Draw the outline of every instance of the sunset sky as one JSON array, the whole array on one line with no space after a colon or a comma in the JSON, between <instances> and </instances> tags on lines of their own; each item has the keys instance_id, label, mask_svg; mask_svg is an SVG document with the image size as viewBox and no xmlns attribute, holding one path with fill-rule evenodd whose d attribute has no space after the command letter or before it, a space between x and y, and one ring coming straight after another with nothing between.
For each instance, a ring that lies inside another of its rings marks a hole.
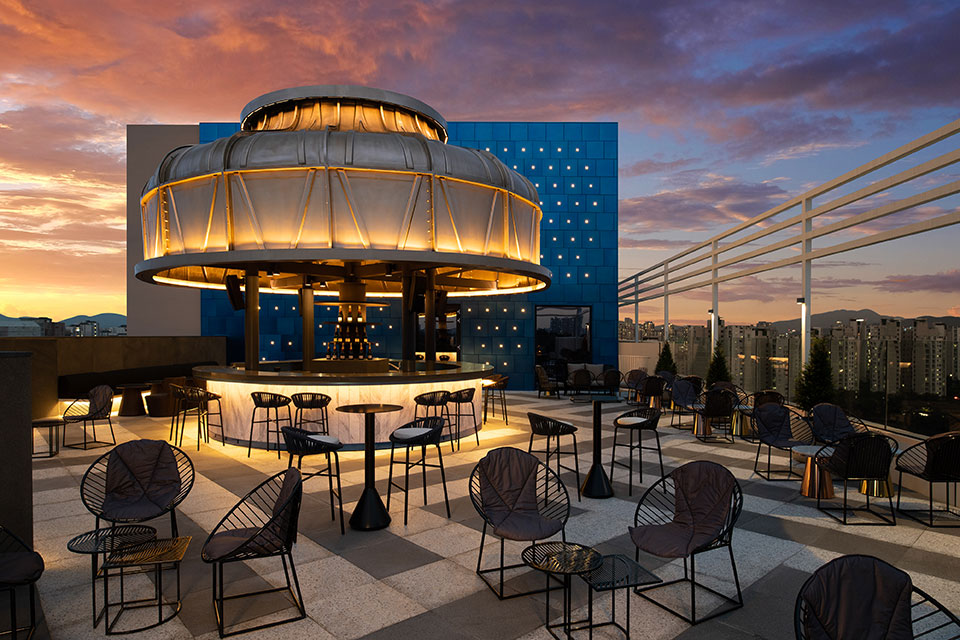
<instances>
[{"instance_id":1,"label":"sunset sky","mask_svg":"<svg viewBox=\"0 0 960 640\"><path fill-rule=\"evenodd\" d=\"M125 311L125 124L238 121L240 108L253 97L278 88L311 84L364 84L411 94L434 107L449 120L595 120L620 122L620 273L625 276L960 117L960 6L955 1L791 2L452 1L418 2L85 2L0 0L0 315L64 316ZM814 311L867 308L892 315L960 315L960 225L814 263ZM799 267L721 286L721 314L728 323L796 317ZM708 289L671 299L672 322L704 323L709 305ZM917 219L957 208L958 200L898 215ZM641 319L663 318L659 301L643 304ZM920 160L956 149L960 141L947 141ZM948 171L931 178L936 185L959 177Z\"/></svg>"}]
</instances>

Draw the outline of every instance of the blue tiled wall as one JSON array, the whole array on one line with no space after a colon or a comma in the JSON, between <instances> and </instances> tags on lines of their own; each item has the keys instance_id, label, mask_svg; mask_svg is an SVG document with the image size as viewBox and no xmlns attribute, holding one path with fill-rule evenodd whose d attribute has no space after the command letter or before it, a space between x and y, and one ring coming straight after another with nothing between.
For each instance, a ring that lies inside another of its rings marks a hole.
<instances>
[{"instance_id":1,"label":"blue tiled wall","mask_svg":"<svg viewBox=\"0 0 960 640\"><path fill-rule=\"evenodd\" d=\"M512 388L533 389L535 310L536 305L566 305L591 306L592 314L593 361L617 365L617 232L618 226L617 123L451 122L449 126L449 144L488 150L534 183L540 195L544 216L541 226L541 263L554 273L551 288L529 295L463 299L461 303L461 343L463 360L493 364L497 370L510 376ZM300 323L296 296L261 294L261 358L268 359L300 359ZM233 312L224 292L204 291L202 295L202 335L228 335L228 358L242 361L243 312ZM373 323L368 334L376 355L395 357L400 356L399 309L395 306L369 310L367 319ZM237 123L200 123L200 143L236 133ZM332 330L321 325L315 334L319 352ZM318 323L333 319L333 311L318 306L316 315Z\"/></svg>"}]
</instances>

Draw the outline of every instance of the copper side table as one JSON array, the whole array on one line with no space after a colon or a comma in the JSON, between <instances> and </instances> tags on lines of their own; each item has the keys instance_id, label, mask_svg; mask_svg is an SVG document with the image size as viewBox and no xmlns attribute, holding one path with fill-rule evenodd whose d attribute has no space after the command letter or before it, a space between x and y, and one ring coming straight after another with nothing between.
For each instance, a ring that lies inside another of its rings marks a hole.
<instances>
[{"instance_id":1,"label":"copper side table","mask_svg":"<svg viewBox=\"0 0 960 640\"><path fill-rule=\"evenodd\" d=\"M800 493L805 497L814 498L829 499L834 497L832 477L829 472L819 466L816 461L817 454L821 451L822 447L818 445L804 445L792 447L792 452L805 460L805 465Z\"/></svg>"},{"instance_id":2,"label":"copper side table","mask_svg":"<svg viewBox=\"0 0 960 640\"><path fill-rule=\"evenodd\" d=\"M379 413L399 411L404 407L398 405L386 404L357 404L335 407L338 412L363 414L365 423L364 450L364 470L365 474L364 489L349 521L351 528L366 531L382 529L388 526L391 519L375 486L375 415Z\"/></svg>"}]
</instances>

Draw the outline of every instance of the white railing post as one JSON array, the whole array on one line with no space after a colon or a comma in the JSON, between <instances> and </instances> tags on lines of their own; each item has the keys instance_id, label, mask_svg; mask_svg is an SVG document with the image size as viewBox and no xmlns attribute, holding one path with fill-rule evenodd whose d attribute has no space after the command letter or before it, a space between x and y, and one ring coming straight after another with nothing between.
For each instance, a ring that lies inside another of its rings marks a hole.
<instances>
[{"instance_id":1,"label":"white railing post","mask_svg":"<svg viewBox=\"0 0 960 640\"><path fill-rule=\"evenodd\" d=\"M802 231L801 252L803 260L801 264L802 268L801 278L802 282L801 325L801 365L805 367L809 359L811 344L811 304L812 260L808 257L812 251L812 240L810 236L812 229L812 219L809 214L813 207L812 198L805 198L802 203Z\"/></svg>"},{"instance_id":2,"label":"white railing post","mask_svg":"<svg viewBox=\"0 0 960 640\"><path fill-rule=\"evenodd\" d=\"M664 342L666 343L669 338L669 296L667 295L668 289L669 262L665 260L664 265L663 298L664 320Z\"/></svg>"},{"instance_id":3,"label":"white railing post","mask_svg":"<svg viewBox=\"0 0 960 640\"><path fill-rule=\"evenodd\" d=\"M713 281L712 286L712 306L710 319L711 325L711 358L713 355L719 335L719 295L717 277L718 279L718 270L716 266L718 262L719 254L718 255L719 240L712 240L711 251L711 263L713 267L711 273Z\"/></svg>"}]
</instances>

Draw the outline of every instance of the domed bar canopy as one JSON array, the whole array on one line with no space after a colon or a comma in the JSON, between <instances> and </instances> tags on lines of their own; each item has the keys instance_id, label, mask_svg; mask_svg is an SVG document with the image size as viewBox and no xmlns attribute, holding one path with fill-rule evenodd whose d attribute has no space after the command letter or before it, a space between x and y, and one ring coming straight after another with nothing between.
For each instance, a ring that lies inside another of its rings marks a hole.
<instances>
[{"instance_id":1,"label":"domed bar canopy","mask_svg":"<svg viewBox=\"0 0 960 640\"><path fill-rule=\"evenodd\" d=\"M488 152L445 144L447 123L436 111L409 96L371 88L335 85L302 87L265 94L243 108L241 132L209 143L177 148L168 153L144 188L141 203L145 260L135 267L135 275L143 281L181 286L224 288L233 275L245 284L248 310L261 285L278 292L300 293L303 307L314 294L336 296L343 281L364 281L367 294L374 297L411 297L418 274L427 279L429 291L445 291L451 297L529 292L549 286L550 272L539 264L540 200L532 184ZM256 356L251 357L252 326L247 318L247 365L256 367Z\"/></svg>"}]
</instances>

